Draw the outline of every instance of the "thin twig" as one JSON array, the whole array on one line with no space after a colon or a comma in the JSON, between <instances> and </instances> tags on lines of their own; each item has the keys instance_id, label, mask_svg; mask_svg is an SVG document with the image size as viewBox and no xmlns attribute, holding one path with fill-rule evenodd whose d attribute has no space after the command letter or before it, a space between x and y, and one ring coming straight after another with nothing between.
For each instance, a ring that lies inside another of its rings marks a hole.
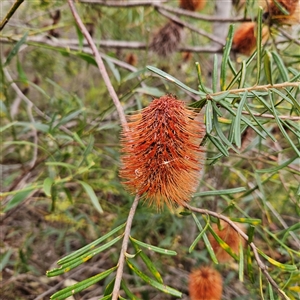
<instances>
[{"instance_id":1,"label":"thin twig","mask_svg":"<svg viewBox=\"0 0 300 300\"><path fill-rule=\"evenodd\" d=\"M242 93L248 91L264 90L267 91L272 88L276 89L277 88L294 87L298 87L300 86L300 82L283 82L285 83L280 83L272 85L271 84L263 85L258 85L247 88L235 89L230 90L226 91L218 92L208 95L209 96L217 96L222 94L226 92L230 92L230 94L237 94Z\"/></svg>"},{"instance_id":2,"label":"thin twig","mask_svg":"<svg viewBox=\"0 0 300 300\"><path fill-rule=\"evenodd\" d=\"M249 239L246 233L231 220L227 217L223 215L216 212L205 209L197 208L186 204L185 207L191 211L192 211L205 215L209 215L217 218L222 220L226 222L242 237L247 241ZM268 267L263 263L259 256L256 245L252 242L248 244L251 248L253 252L256 261L259 267L262 271L266 277L269 282L282 298L287 299L288 299L284 292L281 290L277 284L270 275L267 270Z\"/></svg>"},{"instance_id":3,"label":"thin twig","mask_svg":"<svg viewBox=\"0 0 300 300\"><path fill-rule=\"evenodd\" d=\"M206 32L207 31L201 30L201 29L189 24L189 23L184 21L179 18L168 13L160 9L158 9L159 13L171 20L177 23L182 25L187 28L213 41L216 43L221 44L219 45L224 46L224 41L222 41L217 38L213 35Z\"/></svg>"},{"instance_id":4,"label":"thin twig","mask_svg":"<svg viewBox=\"0 0 300 300\"><path fill-rule=\"evenodd\" d=\"M296 116L279 115L278 118L284 120L299 121L300 119L300 117ZM257 117L259 117L271 119L275 119L275 116L271 114L264 114L256 113L252 113L252 115L253 115ZM246 115L250 115L250 113L247 111L242 111L242 114Z\"/></svg>"},{"instance_id":5,"label":"thin twig","mask_svg":"<svg viewBox=\"0 0 300 300\"><path fill-rule=\"evenodd\" d=\"M11 18L18 8L22 3L23 2L25 1L23 0L16 0L15 2L10 9L2 21L1 20L0 27L0 31L2 31L2 30L5 26L9 20Z\"/></svg>"},{"instance_id":6,"label":"thin twig","mask_svg":"<svg viewBox=\"0 0 300 300\"><path fill-rule=\"evenodd\" d=\"M294 43L298 45L300 45L300 40L294 37L282 29L281 29L278 25L276 29L284 36Z\"/></svg>"},{"instance_id":7,"label":"thin twig","mask_svg":"<svg viewBox=\"0 0 300 300\"><path fill-rule=\"evenodd\" d=\"M117 300L119 296L119 292L123 273L125 260L125 256L128 246L129 239L130 233L131 228L134 215L139 202L140 197L141 196L137 195L134 200L132 205L127 219L126 226L124 232L124 237L123 239L121 251L118 263L118 268L116 274L114 286L112 296L112 300Z\"/></svg>"},{"instance_id":8,"label":"thin twig","mask_svg":"<svg viewBox=\"0 0 300 300\"><path fill-rule=\"evenodd\" d=\"M123 108L113 87L110 80L104 64L102 59L94 42L91 36L82 21L78 14L74 4L73 0L68 0L68 3L75 20L80 30L85 37L90 46L92 50L97 64L100 72L110 95L118 112L120 120L125 129L127 129L128 128L126 119Z\"/></svg>"},{"instance_id":9,"label":"thin twig","mask_svg":"<svg viewBox=\"0 0 300 300\"><path fill-rule=\"evenodd\" d=\"M165 2L168 0L160 0L162 1L154 0L156 1L150 0L141 0L127 1L123 1L103 0L80 0L81 3L96 4L97 4L109 7L128 7L147 6L152 6L155 1L160 3Z\"/></svg>"}]
</instances>

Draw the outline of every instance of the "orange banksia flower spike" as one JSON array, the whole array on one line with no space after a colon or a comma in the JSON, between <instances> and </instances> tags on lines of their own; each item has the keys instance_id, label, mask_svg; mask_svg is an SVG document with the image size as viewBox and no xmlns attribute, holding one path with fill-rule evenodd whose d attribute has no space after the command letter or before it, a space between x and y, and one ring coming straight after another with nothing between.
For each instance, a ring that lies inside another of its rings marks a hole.
<instances>
[{"instance_id":1,"label":"orange banksia flower spike","mask_svg":"<svg viewBox=\"0 0 300 300\"><path fill-rule=\"evenodd\" d=\"M216 270L210 267L202 267L199 269L195 270L190 274L189 279L189 294L191 300L220 300L222 296L222 277L220 273Z\"/></svg>"},{"instance_id":2,"label":"orange banksia flower spike","mask_svg":"<svg viewBox=\"0 0 300 300\"><path fill-rule=\"evenodd\" d=\"M188 202L192 194L196 191L198 184L201 170L203 169L204 155L204 151L199 145L205 134L205 128L202 122L196 120L197 113L185 107L184 102L177 100L173 95L167 95L158 99L154 99L149 106L145 108L136 114L128 117L129 122L128 124L129 130L123 129L121 143L122 149L120 177L124 179L124 186L133 194L143 195L148 199L150 204L154 204L160 210L164 204L170 207L174 205L183 205Z\"/></svg>"},{"instance_id":3,"label":"orange banksia flower spike","mask_svg":"<svg viewBox=\"0 0 300 300\"><path fill-rule=\"evenodd\" d=\"M255 51L256 47L256 23L254 22L245 22L236 30L233 37L232 48L235 52L249 56ZM267 27L263 27L262 32L263 43L266 43L265 42L268 37L268 31Z\"/></svg>"},{"instance_id":4,"label":"orange banksia flower spike","mask_svg":"<svg viewBox=\"0 0 300 300\"><path fill-rule=\"evenodd\" d=\"M198 11L203 9L206 3L206 0L180 0L180 4L179 6L180 8L192 11Z\"/></svg>"},{"instance_id":5,"label":"orange banksia flower spike","mask_svg":"<svg viewBox=\"0 0 300 300\"><path fill-rule=\"evenodd\" d=\"M216 233L231 249L235 254L239 255L239 246L241 242L244 247L245 243L245 240L226 222L222 221L220 222L221 228L222 229L219 229L217 224L213 224L212 227L213 229ZM228 262L233 260L233 259L219 244L211 234L209 234L208 237L211 245L214 251L219 262ZM236 224L242 229L243 229L237 222Z\"/></svg>"}]
</instances>

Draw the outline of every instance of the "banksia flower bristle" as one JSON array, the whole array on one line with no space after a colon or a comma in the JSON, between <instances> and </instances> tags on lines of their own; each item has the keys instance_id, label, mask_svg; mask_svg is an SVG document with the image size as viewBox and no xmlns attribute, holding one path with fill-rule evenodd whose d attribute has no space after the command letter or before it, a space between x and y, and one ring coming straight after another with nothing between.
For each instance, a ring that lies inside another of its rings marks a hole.
<instances>
[{"instance_id":1,"label":"banksia flower bristle","mask_svg":"<svg viewBox=\"0 0 300 300\"><path fill-rule=\"evenodd\" d=\"M149 46L151 50L155 52L159 55L162 56L166 56L176 51L178 48L182 38L183 30L183 26L175 22L171 21L170 21L162 28L155 34Z\"/></svg>"},{"instance_id":2,"label":"banksia flower bristle","mask_svg":"<svg viewBox=\"0 0 300 300\"><path fill-rule=\"evenodd\" d=\"M120 177L125 179L124 184L131 193L145 196L149 200L150 204L154 204L159 210L165 204L170 207L173 205L184 205L195 191L198 185L200 173L203 167L204 155L204 151L199 145L205 134L205 129L202 121L195 121L196 113L185 107L184 102L178 100L171 95L167 95L158 99L154 99L149 106L145 108L138 113L129 117L128 130L123 129L121 142L123 155L121 158L121 164Z\"/></svg>"},{"instance_id":3,"label":"banksia flower bristle","mask_svg":"<svg viewBox=\"0 0 300 300\"><path fill-rule=\"evenodd\" d=\"M226 222L222 221L220 222L221 228L221 230L219 229L217 224L213 224L212 228L215 232L231 249L234 253L238 255L239 253L239 246L241 242L244 247L245 243L245 240ZM219 244L211 234L209 234L208 237L211 245L214 251L219 262L228 262L233 260L233 259ZM240 227L243 231L243 229L237 222L236 225Z\"/></svg>"},{"instance_id":4,"label":"banksia flower bristle","mask_svg":"<svg viewBox=\"0 0 300 300\"><path fill-rule=\"evenodd\" d=\"M233 37L232 48L236 53L240 53L246 55L250 55L255 51L256 47L256 31L255 33L256 23L254 22L245 22L236 30ZM262 42L264 43L268 37L268 31L267 27L263 27L262 32L263 41Z\"/></svg>"},{"instance_id":5,"label":"banksia flower bristle","mask_svg":"<svg viewBox=\"0 0 300 300\"><path fill-rule=\"evenodd\" d=\"M203 9L206 3L206 0L180 0L180 8L192 11L198 11Z\"/></svg>"},{"instance_id":6,"label":"banksia flower bristle","mask_svg":"<svg viewBox=\"0 0 300 300\"><path fill-rule=\"evenodd\" d=\"M220 273L216 270L210 267L202 267L202 268L195 270L190 274L189 279L189 294L191 300L220 300L222 296L222 277Z\"/></svg>"}]
</instances>

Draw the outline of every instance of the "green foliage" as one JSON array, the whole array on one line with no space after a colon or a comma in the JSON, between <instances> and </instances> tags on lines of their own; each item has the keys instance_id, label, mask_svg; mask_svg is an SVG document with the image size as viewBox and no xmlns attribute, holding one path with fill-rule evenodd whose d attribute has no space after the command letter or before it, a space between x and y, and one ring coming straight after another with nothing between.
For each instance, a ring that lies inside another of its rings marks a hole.
<instances>
[{"instance_id":1,"label":"green foliage","mask_svg":"<svg viewBox=\"0 0 300 300\"><path fill-rule=\"evenodd\" d=\"M179 99L189 99L190 107L202 113L206 127L206 136L202 143L207 151L205 173L191 202L193 206L203 208L202 212L179 208L172 211L157 212L142 204L138 207L131 230L127 252L120 253L128 214L133 198L123 190L118 177L120 147L119 142L120 125L116 111L83 36L67 7L60 1L36 1L20 7L20 22L29 22L27 27L7 27L0 36L3 49L1 56L0 101L1 126L2 208L4 235L1 263L3 278L9 282L5 291L6 298L10 299L15 287L8 278L13 274L27 273L38 278L46 272L49 277L61 275L59 281L74 275L77 283L63 287L52 295L50 299L64 299L77 293L88 298L91 291L102 299L111 299L120 255L125 255L125 268L121 283L121 299L147 299L164 292L164 299L179 298L187 294L187 272L200 265L214 263L224 276L224 294L231 299L277 299L280 295L286 299L297 299L299 292L299 187L300 138L299 115L299 46L291 41L277 42L275 36L262 46L262 11L248 1L244 13L257 14L257 50L248 58L239 55L237 59L231 55L234 26L230 26L222 56L195 53L191 61L183 62L181 53L174 53L171 60L160 59L148 51L108 49L103 57L112 83L125 110L129 114L147 105L153 98L168 93L176 94ZM94 40L132 40L149 42L157 24L163 25L165 20L151 7L118 9L93 5L79 4L78 9L83 20L94 32ZM219 222L220 213L233 222L243 224L249 241L244 249L240 244L238 254L213 230L212 224ZM233 265L220 264L207 235L212 235L223 249L234 258ZM193 33L186 38L191 45L209 44L208 40ZM135 54L139 59L136 67L124 63L128 54ZM234 282L242 293L239 298L231 294L229 288ZM61 18L58 24L54 24L52 15L54 10L60 10ZM268 269L269 279L257 261L256 253ZM204 25L206 31L212 30L211 24L203 21L190 20ZM46 289L42 284L34 293L43 293ZM23 297L21 289L16 292L15 299ZM47 26L43 22L40 13L47 16ZM277 282L278 290L271 284L270 277ZM209 5L205 12L213 11ZM29 18L27 10L34 14ZM53 38L53 30L59 35ZM57 260L58 267L51 266Z\"/></svg>"}]
</instances>

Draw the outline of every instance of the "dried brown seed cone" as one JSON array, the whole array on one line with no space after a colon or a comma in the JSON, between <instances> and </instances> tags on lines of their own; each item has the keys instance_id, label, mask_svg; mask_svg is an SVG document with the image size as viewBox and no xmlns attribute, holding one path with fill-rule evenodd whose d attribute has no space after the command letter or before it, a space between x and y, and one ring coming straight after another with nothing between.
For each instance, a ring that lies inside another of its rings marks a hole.
<instances>
[{"instance_id":1,"label":"dried brown seed cone","mask_svg":"<svg viewBox=\"0 0 300 300\"><path fill-rule=\"evenodd\" d=\"M256 47L256 23L254 22L245 22L236 30L233 37L232 48L236 53L240 53L246 55L250 55L255 51ZM265 26L262 30L263 44L267 40L268 36L268 30Z\"/></svg>"},{"instance_id":2,"label":"dried brown seed cone","mask_svg":"<svg viewBox=\"0 0 300 300\"><path fill-rule=\"evenodd\" d=\"M212 228L223 241L230 246L231 250L236 254L238 255L239 253L239 246L241 242L244 247L245 243L245 240L226 222L222 221L220 222L221 228L221 230L219 229L217 224L213 224ZM233 260L233 259L219 244L211 234L209 234L208 237L212 247L214 251L219 262L228 262ZM243 229L237 222L236 224L242 229Z\"/></svg>"},{"instance_id":3,"label":"dried brown seed cone","mask_svg":"<svg viewBox=\"0 0 300 300\"><path fill-rule=\"evenodd\" d=\"M206 0L180 0L180 8L192 11L197 11L201 10L205 7L206 3Z\"/></svg>"},{"instance_id":4,"label":"dried brown seed cone","mask_svg":"<svg viewBox=\"0 0 300 300\"><path fill-rule=\"evenodd\" d=\"M133 66L136 66L138 61L137 55L136 55L132 53L128 53L126 56L125 60L126 62L127 63Z\"/></svg>"},{"instance_id":5,"label":"dried brown seed cone","mask_svg":"<svg viewBox=\"0 0 300 300\"><path fill-rule=\"evenodd\" d=\"M183 26L179 24L172 21L170 21L162 28L155 34L149 46L151 50L155 52L159 55L162 56L166 56L176 51L177 50L182 39L183 30Z\"/></svg>"},{"instance_id":6,"label":"dried brown seed cone","mask_svg":"<svg viewBox=\"0 0 300 300\"><path fill-rule=\"evenodd\" d=\"M174 205L183 205L190 200L191 195L195 192L199 181L200 173L203 168L204 156L204 151L199 145L205 134L205 128L203 122L195 121L196 113L185 107L184 101L179 101L171 95L167 95L158 99L154 99L149 106L145 108L135 115L129 116L128 131L123 130L121 142L122 146L122 151L120 177L125 179L124 184L129 191L134 194L144 195L149 201L150 205L153 204L160 210L164 204L170 207Z\"/></svg>"},{"instance_id":7,"label":"dried brown seed cone","mask_svg":"<svg viewBox=\"0 0 300 300\"><path fill-rule=\"evenodd\" d=\"M210 267L202 267L202 268L195 270L190 274L189 279L189 294L191 300L220 300L222 296L222 277L220 273L214 269Z\"/></svg>"}]
</instances>

